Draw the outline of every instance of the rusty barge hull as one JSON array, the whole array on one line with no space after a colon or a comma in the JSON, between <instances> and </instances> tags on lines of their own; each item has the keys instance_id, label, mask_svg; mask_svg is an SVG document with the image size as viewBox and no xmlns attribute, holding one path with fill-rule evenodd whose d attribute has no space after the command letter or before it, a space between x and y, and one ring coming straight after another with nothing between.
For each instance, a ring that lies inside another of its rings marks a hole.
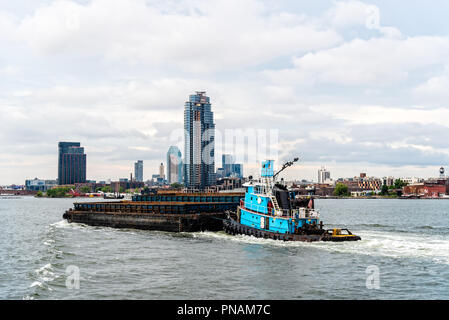
<instances>
[{"instance_id":1,"label":"rusty barge hull","mask_svg":"<svg viewBox=\"0 0 449 320\"><path fill-rule=\"evenodd\" d=\"M137 213L100 212L95 212L77 211L73 210L65 213L63 217L69 222L81 223L93 226L103 226L117 228L129 228L145 230L155 230L173 232L187 232L210 231L218 231L223 229L223 225L222 221L225 217L225 213L208 213L186 214L159 214Z\"/></svg>"}]
</instances>

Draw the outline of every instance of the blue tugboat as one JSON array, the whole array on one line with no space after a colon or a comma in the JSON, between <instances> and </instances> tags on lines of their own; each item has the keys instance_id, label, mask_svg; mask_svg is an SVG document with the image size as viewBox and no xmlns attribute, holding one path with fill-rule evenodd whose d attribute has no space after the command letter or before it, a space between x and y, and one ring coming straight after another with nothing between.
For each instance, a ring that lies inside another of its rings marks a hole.
<instances>
[{"instance_id":1,"label":"blue tugboat","mask_svg":"<svg viewBox=\"0 0 449 320\"><path fill-rule=\"evenodd\" d=\"M324 229L323 224L319 217L319 213L314 207L314 198L298 199L291 194L284 185L276 182L276 177L284 170L294 164L299 158L295 159L284 164L278 172L274 173L273 160L267 160L262 163L261 178L257 181L251 180L245 184L245 197L241 200L236 212L229 215L223 224L226 232L233 235L240 234L250 235L261 238L289 241L304 241L308 242L319 241L356 241L362 239L358 236L353 234L347 229Z\"/></svg>"}]
</instances>

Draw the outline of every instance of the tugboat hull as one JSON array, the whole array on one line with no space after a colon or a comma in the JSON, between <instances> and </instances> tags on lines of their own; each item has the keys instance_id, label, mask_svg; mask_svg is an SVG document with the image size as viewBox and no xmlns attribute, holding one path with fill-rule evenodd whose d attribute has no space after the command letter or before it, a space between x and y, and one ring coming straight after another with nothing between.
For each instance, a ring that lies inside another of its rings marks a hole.
<instances>
[{"instance_id":1,"label":"tugboat hull","mask_svg":"<svg viewBox=\"0 0 449 320\"><path fill-rule=\"evenodd\" d=\"M277 233L265 230L255 228L244 225L232 219L228 219L223 221L223 226L226 233L234 235L241 234L253 236L260 238L277 240L288 241L299 241L306 242L327 241L334 242L353 241L357 241L362 239L358 236L350 234L346 235L332 235L328 233L318 234L297 234Z\"/></svg>"}]
</instances>

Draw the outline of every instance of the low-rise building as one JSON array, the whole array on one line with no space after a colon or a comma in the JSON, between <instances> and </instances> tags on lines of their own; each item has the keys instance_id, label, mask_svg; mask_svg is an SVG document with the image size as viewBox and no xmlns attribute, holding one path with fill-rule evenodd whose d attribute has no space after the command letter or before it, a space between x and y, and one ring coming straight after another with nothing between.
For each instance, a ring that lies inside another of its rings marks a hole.
<instances>
[{"instance_id":1,"label":"low-rise building","mask_svg":"<svg viewBox=\"0 0 449 320\"><path fill-rule=\"evenodd\" d=\"M404 178L401 178L399 179L406 183L410 185L411 184L421 183L424 182L424 179L416 177L408 177Z\"/></svg>"},{"instance_id":2,"label":"low-rise building","mask_svg":"<svg viewBox=\"0 0 449 320\"><path fill-rule=\"evenodd\" d=\"M382 180L383 185L385 185L389 187L394 185L394 181L395 181L394 177L390 177L392 176L388 177L383 177Z\"/></svg>"},{"instance_id":3,"label":"low-rise building","mask_svg":"<svg viewBox=\"0 0 449 320\"><path fill-rule=\"evenodd\" d=\"M237 177L227 177L217 180L217 186L218 190L231 190L235 189L242 188L242 179Z\"/></svg>"},{"instance_id":4,"label":"low-rise building","mask_svg":"<svg viewBox=\"0 0 449 320\"><path fill-rule=\"evenodd\" d=\"M382 186L383 183L381 179L373 178L363 178L358 181L358 186L363 190L380 190Z\"/></svg>"},{"instance_id":5,"label":"low-rise building","mask_svg":"<svg viewBox=\"0 0 449 320\"><path fill-rule=\"evenodd\" d=\"M403 192L404 196L408 196L413 195L411 196L428 197L440 197L448 193L448 187L446 184L426 182L419 182L421 183L416 183L408 185L403 188Z\"/></svg>"},{"instance_id":6,"label":"low-rise building","mask_svg":"<svg viewBox=\"0 0 449 320\"><path fill-rule=\"evenodd\" d=\"M39 191L46 192L47 190L57 186L57 181L55 180L47 180L35 178L34 179L26 180L25 183L25 189L31 191Z\"/></svg>"}]
</instances>

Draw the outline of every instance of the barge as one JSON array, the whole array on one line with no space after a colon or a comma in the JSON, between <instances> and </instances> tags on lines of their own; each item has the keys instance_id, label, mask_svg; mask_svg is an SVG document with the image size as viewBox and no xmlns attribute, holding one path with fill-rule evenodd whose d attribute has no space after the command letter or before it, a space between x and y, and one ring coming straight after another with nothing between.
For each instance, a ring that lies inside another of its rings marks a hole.
<instances>
[{"instance_id":1,"label":"barge","mask_svg":"<svg viewBox=\"0 0 449 320\"><path fill-rule=\"evenodd\" d=\"M227 216L228 212L235 211L244 193L207 193L203 192L191 193L164 191L149 195L134 195L131 201L85 202L74 203L74 207L64 213L63 218L70 222L81 223L94 226L103 226L119 228L129 228L178 232L217 231L223 230L223 221Z\"/></svg>"},{"instance_id":2,"label":"barge","mask_svg":"<svg viewBox=\"0 0 449 320\"><path fill-rule=\"evenodd\" d=\"M353 234L347 229L323 229L323 223L320 219L318 210L314 209L314 201L313 197L299 198L295 197L283 184L275 182L277 175L299 159L295 157L294 161L287 162L275 175L273 168L273 159L262 162L261 178L257 181L251 180L245 184L245 196L240 202L235 213L229 215L223 223L226 233L234 235L239 234L251 235L257 237L288 241L304 241L308 242L323 241L331 241L336 242L362 240L359 236Z\"/></svg>"}]
</instances>

